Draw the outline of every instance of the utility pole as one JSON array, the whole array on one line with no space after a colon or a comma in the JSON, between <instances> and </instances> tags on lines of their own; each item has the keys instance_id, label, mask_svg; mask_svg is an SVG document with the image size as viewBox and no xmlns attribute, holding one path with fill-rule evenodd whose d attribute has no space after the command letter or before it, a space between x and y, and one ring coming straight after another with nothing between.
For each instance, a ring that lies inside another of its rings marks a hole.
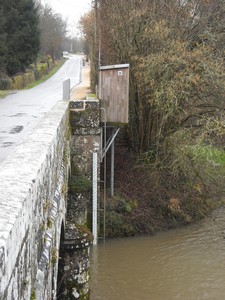
<instances>
[{"instance_id":1,"label":"utility pole","mask_svg":"<svg viewBox=\"0 0 225 300\"><path fill-rule=\"evenodd\" d=\"M95 92L97 95L97 89L98 79L97 81L99 67L100 65L99 61L100 61L99 55L99 51L98 40L100 40L99 35L99 27L100 27L99 23L98 8L98 4L99 0L92 0L92 7L94 10L95 19L94 22L94 42L93 49L94 47L93 59L94 73L95 81L94 79L95 88Z\"/></svg>"}]
</instances>

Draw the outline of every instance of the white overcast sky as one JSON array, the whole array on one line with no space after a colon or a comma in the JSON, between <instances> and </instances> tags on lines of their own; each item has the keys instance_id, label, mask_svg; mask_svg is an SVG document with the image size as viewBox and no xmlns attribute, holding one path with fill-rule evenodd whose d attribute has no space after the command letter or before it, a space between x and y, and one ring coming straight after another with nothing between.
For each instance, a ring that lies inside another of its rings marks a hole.
<instances>
[{"instance_id":1,"label":"white overcast sky","mask_svg":"<svg viewBox=\"0 0 225 300\"><path fill-rule=\"evenodd\" d=\"M42 0L42 3L49 3L53 9L54 12L59 13L63 16L64 20L66 17L68 20L68 28L72 35L74 35L78 32L76 28L79 20L82 15L88 12L91 8L91 0Z\"/></svg>"}]
</instances>

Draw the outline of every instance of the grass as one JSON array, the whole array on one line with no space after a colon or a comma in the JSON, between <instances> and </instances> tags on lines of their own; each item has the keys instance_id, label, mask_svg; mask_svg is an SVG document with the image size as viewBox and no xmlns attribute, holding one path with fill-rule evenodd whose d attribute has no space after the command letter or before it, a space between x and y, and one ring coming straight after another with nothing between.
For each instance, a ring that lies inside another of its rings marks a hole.
<instances>
[{"instance_id":1,"label":"grass","mask_svg":"<svg viewBox=\"0 0 225 300\"><path fill-rule=\"evenodd\" d=\"M7 91L0 90L0 98L3 98L7 96L9 92Z\"/></svg>"},{"instance_id":2,"label":"grass","mask_svg":"<svg viewBox=\"0 0 225 300\"><path fill-rule=\"evenodd\" d=\"M23 89L30 89L42 83L54 75L61 67L66 61L66 59L62 59L48 74L44 76L40 79L30 84Z\"/></svg>"},{"instance_id":3,"label":"grass","mask_svg":"<svg viewBox=\"0 0 225 300\"><path fill-rule=\"evenodd\" d=\"M225 151L224 151L212 146L208 146L206 145L204 146L200 146L188 147L191 151L194 156L197 156L202 158L215 165L225 165Z\"/></svg>"},{"instance_id":4,"label":"grass","mask_svg":"<svg viewBox=\"0 0 225 300\"><path fill-rule=\"evenodd\" d=\"M10 94L16 93L15 92L15 90L0 90L0 99L2 99L9 95Z\"/></svg>"},{"instance_id":5,"label":"grass","mask_svg":"<svg viewBox=\"0 0 225 300\"><path fill-rule=\"evenodd\" d=\"M90 93L87 95L87 98L91 98L96 99L97 98L96 94Z\"/></svg>"}]
</instances>

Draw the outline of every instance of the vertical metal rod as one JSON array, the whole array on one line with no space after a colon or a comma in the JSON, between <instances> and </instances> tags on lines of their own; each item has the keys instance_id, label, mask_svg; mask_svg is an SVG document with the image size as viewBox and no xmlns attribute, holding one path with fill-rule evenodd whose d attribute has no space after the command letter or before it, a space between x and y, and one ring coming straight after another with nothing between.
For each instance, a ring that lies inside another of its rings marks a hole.
<instances>
[{"instance_id":1,"label":"vertical metal rod","mask_svg":"<svg viewBox=\"0 0 225 300\"><path fill-rule=\"evenodd\" d=\"M106 203L107 193L106 188L107 190L106 176L107 172L106 174L107 163L106 158L107 156L105 152L104 161L104 200L103 207L104 211L103 222L103 239L105 243L106 229ZM106 123L105 121L104 136L104 145L106 145Z\"/></svg>"},{"instance_id":2,"label":"vertical metal rod","mask_svg":"<svg viewBox=\"0 0 225 300\"><path fill-rule=\"evenodd\" d=\"M106 203L107 193L106 188L107 190L106 175L107 174L106 171L107 164L106 161L106 154L105 152L104 161L104 191L103 208L103 240L105 244L106 227ZM106 137L107 139L106 130L106 121L107 123L106 116L106 109L103 107L99 108L102 109L104 112L104 147L106 147Z\"/></svg>"},{"instance_id":3,"label":"vertical metal rod","mask_svg":"<svg viewBox=\"0 0 225 300\"><path fill-rule=\"evenodd\" d=\"M93 189L92 208L92 231L94 239L93 240L93 245L97 245L98 237L98 218L97 199L97 183L98 179L97 162L97 153L93 153L93 159L92 182Z\"/></svg>"},{"instance_id":4,"label":"vertical metal rod","mask_svg":"<svg viewBox=\"0 0 225 300\"><path fill-rule=\"evenodd\" d=\"M100 147L100 160L102 163L103 157L103 147L102 143L103 139L103 130L101 127L100 136L100 142L101 140Z\"/></svg>"},{"instance_id":5,"label":"vertical metal rod","mask_svg":"<svg viewBox=\"0 0 225 300\"><path fill-rule=\"evenodd\" d=\"M115 145L113 140L111 147L111 197L115 196L114 195L114 159Z\"/></svg>"}]
</instances>

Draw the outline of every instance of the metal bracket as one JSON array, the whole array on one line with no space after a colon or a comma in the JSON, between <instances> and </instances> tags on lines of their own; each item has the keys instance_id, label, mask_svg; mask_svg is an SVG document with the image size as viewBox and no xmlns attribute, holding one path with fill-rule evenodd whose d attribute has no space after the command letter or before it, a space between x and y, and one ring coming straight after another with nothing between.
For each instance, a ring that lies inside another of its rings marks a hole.
<instances>
[{"instance_id":1,"label":"metal bracket","mask_svg":"<svg viewBox=\"0 0 225 300\"><path fill-rule=\"evenodd\" d=\"M108 151L110 147L114 141L120 129L121 128L113 128L112 134L111 135L104 146L104 148L101 147L101 153L100 158L101 156L101 162ZM102 129L101 131L101 136L102 134ZM106 131L106 128L105 129Z\"/></svg>"}]
</instances>

